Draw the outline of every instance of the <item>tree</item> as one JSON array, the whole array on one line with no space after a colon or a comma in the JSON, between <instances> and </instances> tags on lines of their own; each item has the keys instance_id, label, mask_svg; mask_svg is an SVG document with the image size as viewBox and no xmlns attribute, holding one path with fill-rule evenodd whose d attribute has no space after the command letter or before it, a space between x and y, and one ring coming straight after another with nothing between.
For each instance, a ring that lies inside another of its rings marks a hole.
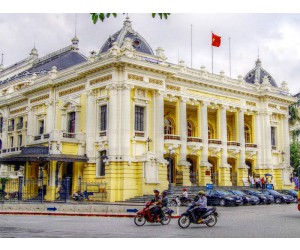
<instances>
[{"instance_id":1,"label":"tree","mask_svg":"<svg viewBox=\"0 0 300 250\"><path fill-rule=\"evenodd\" d=\"M300 122L300 118L297 106L294 104L292 105L290 105L289 108L289 116L290 114L289 122L291 126L295 124L296 122Z\"/></svg>"},{"instance_id":2,"label":"tree","mask_svg":"<svg viewBox=\"0 0 300 250\"><path fill-rule=\"evenodd\" d=\"M298 169L300 164L300 158L299 145L297 141L293 141L290 145L290 161L291 167L295 168L294 169L294 172L298 173Z\"/></svg>"},{"instance_id":3,"label":"tree","mask_svg":"<svg viewBox=\"0 0 300 250\"><path fill-rule=\"evenodd\" d=\"M105 19L106 18L110 18L108 17L112 16L116 18L117 17L117 13L91 13L91 17L94 24L96 24L98 21L99 20L103 22ZM160 18L161 19L167 19L170 14L171 13L151 13L152 17L155 18L157 14ZM123 14L125 14L124 12Z\"/></svg>"}]
</instances>

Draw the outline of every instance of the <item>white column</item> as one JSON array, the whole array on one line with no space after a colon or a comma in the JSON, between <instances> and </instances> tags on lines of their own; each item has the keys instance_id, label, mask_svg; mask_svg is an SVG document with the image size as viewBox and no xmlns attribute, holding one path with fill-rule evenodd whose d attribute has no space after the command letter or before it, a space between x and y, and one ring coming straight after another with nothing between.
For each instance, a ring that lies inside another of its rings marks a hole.
<instances>
[{"instance_id":1,"label":"white column","mask_svg":"<svg viewBox=\"0 0 300 250\"><path fill-rule=\"evenodd\" d=\"M124 84L121 89L121 115L121 128L120 132L121 138L121 150L122 160L130 160L130 134L131 136L130 125L131 118L130 109L131 111L130 92L131 88L130 85Z\"/></svg>"},{"instance_id":2,"label":"white column","mask_svg":"<svg viewBox=\"0 0 300 250\"><path fill-rule=\"evenodd\" d=\"M257 146L257 154L256 163L256 167L261 167L262 161L262 127L261 120L262 118L260 113L258 112L256 112L255 117L255 138Z\"/></svg>"},{"instance_id":3,"label":"white column","mask_svg":"<svg viewBox=\"0 0 300 250\"><path fill-rule=\"evenodd\" d=\"M240 158L239 167L241 168L245 167L245 143L244 126L244 111L243 109L239 109L238 113L238 117L239 133L239 139L241 151L240 152Z\"/></svg>"},{"instance_id":4,"label":"white column","mask_svg":"<svg viewBox=\"0 0 300 250\"><path fill-rule=\"evenodd\" d=\"M289 115L287 114L288 115L283 115L283 121L282 119L283 125L282 127L283 131L282 130L283 137L283 144L284 160L283 162L286 167L289 167L290 165L290 143L289 126Z\"/></svg>"},{"instance_id":5,"label":"white column","mask_svg":"<svg viewBox=\"0 0 300 250\"><path fill-rule=\"evenodd\" d=\"M28 112L27 119L27 142L31 142L33 139L34 134L35 136L35 130L34 132L35 126L34 112L32 107L27 107Z\"/></svg>"},{"instance_id":6,"label":"white column","mask_svg":"<svg viewBox=\"0 0 300 250\"><path fill-rule=\"evenodd\" d=\"M186 104L186 100L185 98L181 98L179 105L179 128L181 144L180 151L180 158L179 165L186 165L187 145L187 121Z\"/></svg>"},{"instance_id":7,"label":"white column","mask_svg":"<svg viewBox=\"0 0 300 250\"><path fill-rule=\"evenodd\" d=\"M46 133L51 133L53 129L54 121L54 108L53 101L50 100L46 105L47 105L47 109L46 124Z\"/></svg>"},{"instance_id":8,"label":"white column","mask_svg":"<svg viewBox=\"0 0 300 250\"><path fill-rule=\"evenodd\" d=\"M159 91L158 91L154 93L154 102L153 115L153 119L154 125L153 123L154 133L154 137L153 139L156 156L161 160L163 159L164 143L164 98L163 94Z\"/></svg>"},{"instance_id":9,"label":"white column","mask_svg":"<svg viewBox=\"0 0 300 250\"><path fill-rule=\"evenodd\" d=\"M87 97L86 116L86 153L89 160L89 161L94 160L96 156L94 150L95 152L95 150L94 144L96 136L95 130L96 131L95 127L97 123L96 118L96 109L94 93L91 91L87 93ZM79 112L75 113L78 114L78 113ZM75 118L78 119L78 117Z\"/></svg>"},{"instance_id":10,"label":"white column","mask_svg":"<svg viewBox=\"0 0 300 250\"><path fill-rule=\"evenodd\" d=\"M270 118L271 114L270 112L266 112L264 118L264 123L265 127L264 128L265 133L264 138L265 143L264 147L265 151L265 160L264 164L267 169L271 164L272 166L272 153L271 136L271 129Z\"/></svg>"},{"instance_id":11,"label":"white column","mask_svg":"<svg viewBox=\"0 0 300 250\"><path fill-rule=\"evenodd\" d=\"M206 102L202 102L201 111L201 119L200 124L201 122L201 136L203 145L201 159L201 166L208 166L208 122L207 109L208 103Z\"/></svg>"},{"instance_id":12,"label":"white column","mask_svg":"<svg viewBox=\"0 0 300 250\"><path fill-rule=\"evenodd\" d=\"M116 159L118 152L118 140L117 142L118 136L118 123L120 122L118 119L118 91L116 85L112 85L108 87L109 91L108 113L108 154L109 158L111 161L116 160Z\"/></svg>"},{"instance_id":13,"label":"white column","mask_svg":"<svg viewBox=\"0 0 300 250\"><path fill-rule=\"evenodd\" d=\"M223 105L220 108L220 128L221 134L222 148L221 165L221 166L225 166L229 165L227 163L227 124L226 111L227 107Z\"/></svg>"}]
</instances>

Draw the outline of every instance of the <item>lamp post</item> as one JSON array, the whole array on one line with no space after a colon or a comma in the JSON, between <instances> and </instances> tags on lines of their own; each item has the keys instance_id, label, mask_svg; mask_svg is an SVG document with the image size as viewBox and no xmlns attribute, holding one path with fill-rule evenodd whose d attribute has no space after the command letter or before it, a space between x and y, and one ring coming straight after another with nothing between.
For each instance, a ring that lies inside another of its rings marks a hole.
<instances>
[{"instance_id":1,"label":"lamp post","mask_svg":"<svg viewBox=\"0 0 300 250\"><path fill-rule=\"evenodd\" d=\"M172 158L171 157L174 153L175 155L175 149L174 151L172 147L170 147L168 148L169 152L169 161L168 165L169 171L168 176L169 182L169 186L168 188L170 192L172 186L171 183L171 178L172 180L171 175L171 171L172 167L171 160Z\"/></svg>"}]
</instances>

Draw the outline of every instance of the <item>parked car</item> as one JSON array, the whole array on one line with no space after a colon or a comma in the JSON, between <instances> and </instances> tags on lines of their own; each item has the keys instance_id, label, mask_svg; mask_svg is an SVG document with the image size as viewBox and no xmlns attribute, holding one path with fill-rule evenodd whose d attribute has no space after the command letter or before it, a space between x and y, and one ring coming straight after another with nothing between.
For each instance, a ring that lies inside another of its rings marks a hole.
<instances>
[{"instance_id":1,"label":"parked car","mask_svg":"<svg viewBox=\"0 0 300 250\"><path fill-rule=\"evenodd\" d=\"M242 204L242 199L240 196L231 194L227 191L223 190L207 190L206 193L207 201L208 205L221 205L219 206L231 205L240 206L238 205Z\"/></svg>"},{"instance_id":2,"label":"parked car","mask_svg":"<svg viewBox=\"0 0 300 250\"><path fill-rule=\"evenodd\" d=\"M241 197L242 197L243 201L242 200L242 204L247 204L256 205L260 203L260 201L258 197L253 195L249 195L240 190L229 190L227 191L233 194L233 195L237 195Z\"/></svg>"},{"instance_id":3,"label":"parked car","mask_svg":"<svg viewBox=\"0 0 300 250\"><path fill-rule=\"evenodd\" d=\"M259 198L260 202L259 204L269 204L274 203L274 197L272 195L264 194L261 192L257 190L251 190L247 189L242 191L245 193L251 195L253 195Z\"/></svg>"},{"instance_id":4,"label":"parked car","mask_svg":"<svg viewBox=\"0 0 300 250\"><path fill-rule=\"evenodd\" d=\"M297 203L298 201L298 194L296 190L288 190L284 193L290 195L294 198L294 202Z\"/></svg>"},{"instance_id":5,"label":"parked car","mask_svg":"<svg viewBox=\"0 0 300 250\"><path fill-rule=\"evenodd\" d=\"M272 195L274 196L275 202L277 204L282 204L280 203L285 202L286 204L290 204L290 203L294 202L294 198L290 195L288 195L282 194L274 190L262 190L262 192L263 194Z\"/></svg>"}]
</instances>

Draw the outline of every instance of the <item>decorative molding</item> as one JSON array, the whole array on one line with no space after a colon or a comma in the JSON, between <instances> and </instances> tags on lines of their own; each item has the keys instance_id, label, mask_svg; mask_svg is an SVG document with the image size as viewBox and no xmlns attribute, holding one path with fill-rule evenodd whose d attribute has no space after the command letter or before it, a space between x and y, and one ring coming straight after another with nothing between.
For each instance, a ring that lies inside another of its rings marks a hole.
<instances>
[{"instance_id":1,"label":"decorative molding","mask_svg":"<svg viewBox=\"0 0 300 250\"><path fill-rule=\"evenodd\" d=\"M141 76L136 75L132 74L128 74L128 78L129 80L144 81L144 78Z\"/></svg>"},{"instance_id":2,"label":"decorative molding","mask_svg":"<svg viewBox=\"0 0 300 250\"><path fill-rule=\"evenodd\" d=\"M37 102L43 100L48 99L49 98L49 94L48 94L35 98L31 99L30 102L31 103Z\"/></svg>"},{"instance_id":3,"label":"decorative molding","mask_svg":"<svg viewBox=\"0 0 300 250\"><path fill-rule=\"evenodd\" d=\"M214 94L211 94L198 91L190 89L187 89L187 93L193 94L196 95L203 97L206 97L220 100L232 102L237 103L238 103L242 102L238 99L226 97Z\"/></svg>"},{"instance_id":4,"label":"decorative molding","mask_svg":"<svg viewBox=\"0 0 300 250\"><path fill-rule=\"evenodd\" d=\"M85 85L82 85L69 89L59 92L59 97L63 96L76 92L80 91L85 89Z\"/></svg>"},{"instance_id":5,"label":"decorative molding","mask_svg":"<svg viewBox=\"0 0 300 250\"><path fill-rule=\"evenodd\" d=\"M152 78L149 78L149 83L160 85L163 85L163 81L161 80L156 79Z\"/></svg>"},{"instance_id":6,"label":"decorative molding","mask_svg":"<svg viewBox=\"0 0 300 250\"><path fill-rule=\"evenodd\" d=\"M94 79L90 81L90 85L95 85L93 84L101 83L107 81L112 80L112 75L110 75L112 74L108 75L95 79Z\"/></svg>"},{"instance_id":7,"label":"decorative molding","mask_svg":"<svg viewBox=\"0 0 300 250\"><path fill-rule=\"evenodd\" d=\"M169 90L176 91L180 91L180 87L179 87L172 85L166 85L166 89Z\"/></svg>"},{"instance_id":8,"label":"decorative molding","mask_svg":"<svg viewBox=\"0 0 300 250\"><path fill-rule=\"evenodd\" d=\"M246 101L246 105L251 106L252 106L256 107L256 103L251 101Z\"/></svg>"},{"instance_id":9,"label":"decorative molding","mask_svg":"<svg viewBox=\"0 0 300 250\"><path fill-rule=\"evenodd\" d=\"M10 116L11 115L22 112L27 111L27 107L22 107L20 108L15 110L11 110L10 112Z\"/></svg>"}]
</instances>

